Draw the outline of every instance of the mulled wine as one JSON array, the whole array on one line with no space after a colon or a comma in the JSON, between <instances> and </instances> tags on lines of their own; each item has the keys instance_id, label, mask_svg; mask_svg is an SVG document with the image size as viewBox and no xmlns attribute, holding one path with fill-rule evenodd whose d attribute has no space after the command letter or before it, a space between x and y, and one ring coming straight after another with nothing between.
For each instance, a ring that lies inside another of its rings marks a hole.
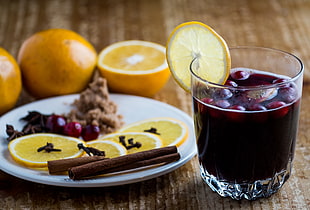
<instances>
[{"instance_id":1,"label":"mulled wine","mask_svg":"<svg viewBox=\"0 0 310 210\"><path fill-rule=\"evenodd\" d=\"M198 90L205 94L204 98L198 99L194 97L195 129L196 127L197 141L200 166L210 174L224 181L241 183L267 179L287 169L287 165L293 159L300 104L299 95L294 83L285 84L274 87L271 85L285 82L286 78L282 76L273 75L248 69L233 69L231 74L226 83L231 88ZM271 86L269 88L253 90L248 90L246 87L260 86L262 84ZM241 86L245 87L243 90L239 88L237 89L232 88Z\"/></svg>"},{"instance_id":2,"label":"mulled wine","mask_svg":"<svg viewBox=\"0 0 310 210\"><path fill-rule=\"evenodd\" d=\"M278 191L290 176L298 127L300 105L301 101L303 64L296 56L282 51L267 48L253 47L230 48L231 62L231 68L225 84L218 84L210 82L202 78L205 70L199 59L194 59L190 66L191 74L191 92L193 99L194 120L199 162L202 177L212 190L225 197L229 196L234 199L244 199L252 200L263 197L267 197Z\"/></svg>"}]
</instances>

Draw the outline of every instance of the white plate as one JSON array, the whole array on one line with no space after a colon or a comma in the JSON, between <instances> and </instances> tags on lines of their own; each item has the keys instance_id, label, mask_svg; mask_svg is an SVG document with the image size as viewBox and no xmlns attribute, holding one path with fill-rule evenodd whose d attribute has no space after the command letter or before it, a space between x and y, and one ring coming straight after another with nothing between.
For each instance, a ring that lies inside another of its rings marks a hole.
<instances>
[{"instance_id":1,"label":"white plate","mask_svg":"<svg viewBox=\"0 0 310 210\"><path fill-rule=\"evenodd\" d=\"M0 169L7 173L22 179L34 182L50 185L72 187L99 187L120 185L132 183L154 178L172 171L183 165L191 159L196 153L196 148L194 136L192 119L187 114L176 108L167 104L147 98L127 95L115 94L111 94L111 100L118 104L118 113L123 115L125 124L126 124L153 117L172 117L180 120L187 124L189 131L189 137L178 149L181 156L180 160L172 163L149 169L115 175L75 181L70 179L67 175L49 175L47 171L33 170L22 166L16 163L11 157L7 148L7 144L6 124L12 124L15 129L22 130L23 123L19 119L27 115L28 111L38 111L44 114L49 114L53 113L60 114L67 113L71 109L70 105L79 95L70 95L51 98L38 101L19 107L7 113L0 118Z\"/></svg>"}]
</instances>

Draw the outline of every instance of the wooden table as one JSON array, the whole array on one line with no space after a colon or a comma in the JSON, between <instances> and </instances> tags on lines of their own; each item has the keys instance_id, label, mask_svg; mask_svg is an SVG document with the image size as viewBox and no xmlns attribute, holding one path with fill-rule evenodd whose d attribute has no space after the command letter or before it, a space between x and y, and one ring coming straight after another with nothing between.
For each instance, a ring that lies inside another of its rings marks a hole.
<instances>
[{"instance_id":1,"label":"wooden table","mask_svg":"<svg viewBox=\"0 0 310 210\"><path fill-rule=\"evenodd\" d=\"M117 41L136 39L152 41L165 45L168 36L176 25L189 20L196 20L201 21L213 27L227 42L229 46L244 45L252 45L276 48L293 53L303 60L305 67L303 98L298 138L292 176L280 191L268 199L261 199L253 202L245 201L235 201L228 198L222 198L212 191L201 180L197 164L196 157L180 168L168 174L146 181L121 186L97 188L70 188L51 186L24 181L0 171L0 209L7 209L161 209L288 209L309 209L310 203L310 136L310 105L310 72L307 68L310 64L310 0L262 0L258 1L236 0L231 1L219 0L128 0L52 0L48 1L32 0L0 0L0 45L6 49L16 57L20 46L25 39L37 31L50 28L66 28L78 32L92 43L98 52L107 45ZM154 99L173 105L191 115L191 97L180 88L171 78L168 83L159 93L155 95ZM33 101L33 99L23 91L17 106Z\"/></svg>"}]
</instances>

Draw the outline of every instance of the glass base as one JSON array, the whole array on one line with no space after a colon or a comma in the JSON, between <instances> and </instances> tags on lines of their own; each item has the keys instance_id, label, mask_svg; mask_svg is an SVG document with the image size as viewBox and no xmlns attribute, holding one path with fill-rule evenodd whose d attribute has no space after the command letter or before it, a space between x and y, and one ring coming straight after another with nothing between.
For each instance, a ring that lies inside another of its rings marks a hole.
<instances>
[{"instance_id":1,"label":"glass base","mask_svg":"<svg viewBox=\"0 0 310 210\"><path fill-rule=\"evenodd\" d=\"M290 163L286 170L281 171L281 172L276 174L273 178L271 178L264 180L258 180L252 183L241 183L243 184L219 181L215 176L211 175L207 172L201 168L201 175L203 179L209 186L213 191L217 192L220 196L225 197L230 197L236 200L244 199L251 200L255 200L259 198L268 197L275 193L282 187L285 182L289 177L291 172L291 165Z\"/></svg>"}]
</instances>

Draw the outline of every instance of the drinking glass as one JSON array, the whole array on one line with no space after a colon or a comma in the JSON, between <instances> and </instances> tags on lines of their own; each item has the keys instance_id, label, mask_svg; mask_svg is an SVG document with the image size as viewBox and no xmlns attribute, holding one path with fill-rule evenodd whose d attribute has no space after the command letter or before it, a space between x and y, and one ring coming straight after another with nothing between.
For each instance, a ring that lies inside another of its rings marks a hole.
<instances>
[{"instance_id":1,"label":"drinking glass","mask_svg":"<svg viewBox=\"0 0 310 210\"><path fill-rule=\"evenodd\" d=\"M191 75L191 90L193 101L194 120L199 162L202 177L212 190L224 197L230 197L238 200L243 198L253 200L263 197L268 197L279 190L290 176L294 154L298 126L302 89L303 65L300 59L289 53L274 49L257 47L236 47L230 49L232 66L230 76L224 85L209 82L200 77L200 72L205 70L199 67L199 58L193 60L190 67Z\"/></svg>"}]
</instances>

